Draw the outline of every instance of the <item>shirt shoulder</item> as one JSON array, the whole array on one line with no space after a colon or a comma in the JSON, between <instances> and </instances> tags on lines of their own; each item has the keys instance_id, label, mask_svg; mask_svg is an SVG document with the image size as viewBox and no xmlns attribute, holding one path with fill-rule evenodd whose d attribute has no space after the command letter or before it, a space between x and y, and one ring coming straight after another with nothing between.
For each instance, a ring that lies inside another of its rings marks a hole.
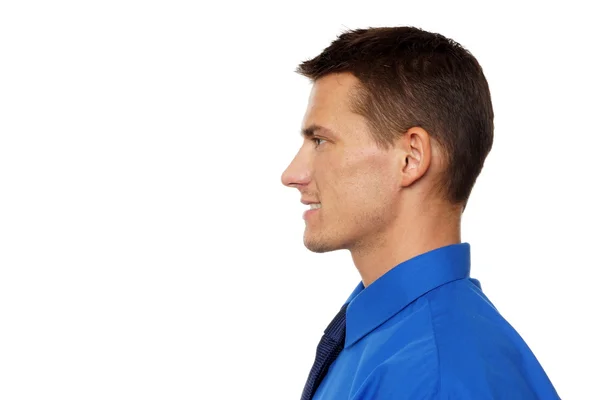
<instances>
[{"instance_id":1,"label":"shirt shoulder","mask_svg":"<svg viewBox=\"0 0 600 400\"><path fill-rule=\"evenodd\" d=\"M558 398L542 368L528 346L519 334L499 312L474 281L468 278L452 282L433 291L427 296L432 326L438 352L439 370L439 399L491 399L504 398L517 399Z\"/></svg>"},{"instance_id":2,"label":"shirt shoulder","mask_svg":"<svg viewBox=\"0 0 600 400\"><path fill-rule=\"evenodd\" d=\"M458 399L466 400L473 399L483 400L505 398L513 400L524 399L559 399L555 391L534 356L519 335L500 314L489 300L470 279L461 279L442 286L424 295L404 310L409 315L401 319L402 323L387 327L390 335L398 335L402 332L410 332L408 341L402 333L402 340L394 340L396 347L391 353L388 348L382 362L372 369L351 400Z\"/></svg>"}]
</instances>

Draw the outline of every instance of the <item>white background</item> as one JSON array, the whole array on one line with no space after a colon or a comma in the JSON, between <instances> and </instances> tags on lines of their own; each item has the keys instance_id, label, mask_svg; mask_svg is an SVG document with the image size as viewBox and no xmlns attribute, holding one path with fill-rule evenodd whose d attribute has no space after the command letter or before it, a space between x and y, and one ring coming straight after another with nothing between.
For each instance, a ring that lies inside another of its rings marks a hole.
<instances>
[{"instance_id":1,"label":"white background","mask_svg":"<svg viewBox=\"0 0 600 400\"><path fill-rule=\"evenodd\" d=\"M360 279L347 250L315 255L302 246L303 224L299 192L282 186L280 176L302 143L298 134L310 89L309 81L293 72L298 63L317 54L347 28L410 25L444 34L470 49L482 65L490 85L496 117L495 143L463 216L463 240L472 245L472 275L481 281L484 291L530 345L563 399L600 399L597 293L599 204L599 95L598 27L594 7L581 1L556 3L450 2L393 1L385 2L235 2L206 5L202 2L160 1L2 1L0 7L0 399L299 399L323 330Z\"/></svg>"}]
</instances>

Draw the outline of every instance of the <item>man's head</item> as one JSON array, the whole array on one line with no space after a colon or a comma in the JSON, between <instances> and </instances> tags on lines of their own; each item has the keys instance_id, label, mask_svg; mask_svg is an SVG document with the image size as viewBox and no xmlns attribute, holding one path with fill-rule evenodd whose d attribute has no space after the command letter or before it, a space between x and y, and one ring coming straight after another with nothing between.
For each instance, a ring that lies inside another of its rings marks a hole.
<instances>
[{"instance_id":1,"label":"man's head","mask_svg":"<svg viewBox=\"0 0 600 400\"><path fill-rule=\"evenodd\" d=\"M300 189L303 200L321 203L321 208L306 217L305 245L312 251L321 252L344 248L370 248L374 241L381 241L400 224L407 223L415 213L437 216L447 213L462 213L493 142L493 112L488 85L481 68L475 58L457 43L441 35L410 27L360 29L344 33L318 56L301 64L297 71L314 82L302 127L304 142L297 155L282 175L282 184Z\"/></svg>"}]
</instances>

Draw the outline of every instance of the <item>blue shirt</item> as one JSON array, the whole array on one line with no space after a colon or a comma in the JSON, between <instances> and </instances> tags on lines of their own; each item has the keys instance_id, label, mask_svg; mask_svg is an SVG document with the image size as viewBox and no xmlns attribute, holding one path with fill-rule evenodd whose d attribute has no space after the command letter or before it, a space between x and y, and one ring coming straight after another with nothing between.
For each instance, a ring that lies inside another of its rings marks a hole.
<instances>
[{"instance_id":1,"label":"blue shirt","mask_svg":"<svg viewBox=\"0 0 600 400\"><path fill-rule=\"evenodd\" d=\"M470 244L460 243L439 248L417 256L396 266L366 288L360 282L347 301L345 346L330 368L312 399L317 400L388 400L459 399L464 400L511 399L539 399L548 400L560 399L548 377L532 352L517 332L499 313L482 291L478 280L470 278Z\"/></svg>"}]
</instances>

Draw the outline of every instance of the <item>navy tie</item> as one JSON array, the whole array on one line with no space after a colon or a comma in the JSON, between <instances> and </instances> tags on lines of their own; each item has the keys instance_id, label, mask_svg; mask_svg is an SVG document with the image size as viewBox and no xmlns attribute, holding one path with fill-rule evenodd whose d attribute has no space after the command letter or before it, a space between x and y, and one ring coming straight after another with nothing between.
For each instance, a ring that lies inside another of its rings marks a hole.
<instances>
[{"instance_id":1,"label":"navy tie","mask_svg":"<svg viewBox=\"0 0 600 400\"><path fill-rule=\"evenodd\" d=\"M319 385L325 376L329 367L337 357L344 347L346 328L346 309L348 304L346 302L326 329L317 348L315 360L310 372L302 394L301 400L311 400Z\"/></svg>"}]
</instances>

